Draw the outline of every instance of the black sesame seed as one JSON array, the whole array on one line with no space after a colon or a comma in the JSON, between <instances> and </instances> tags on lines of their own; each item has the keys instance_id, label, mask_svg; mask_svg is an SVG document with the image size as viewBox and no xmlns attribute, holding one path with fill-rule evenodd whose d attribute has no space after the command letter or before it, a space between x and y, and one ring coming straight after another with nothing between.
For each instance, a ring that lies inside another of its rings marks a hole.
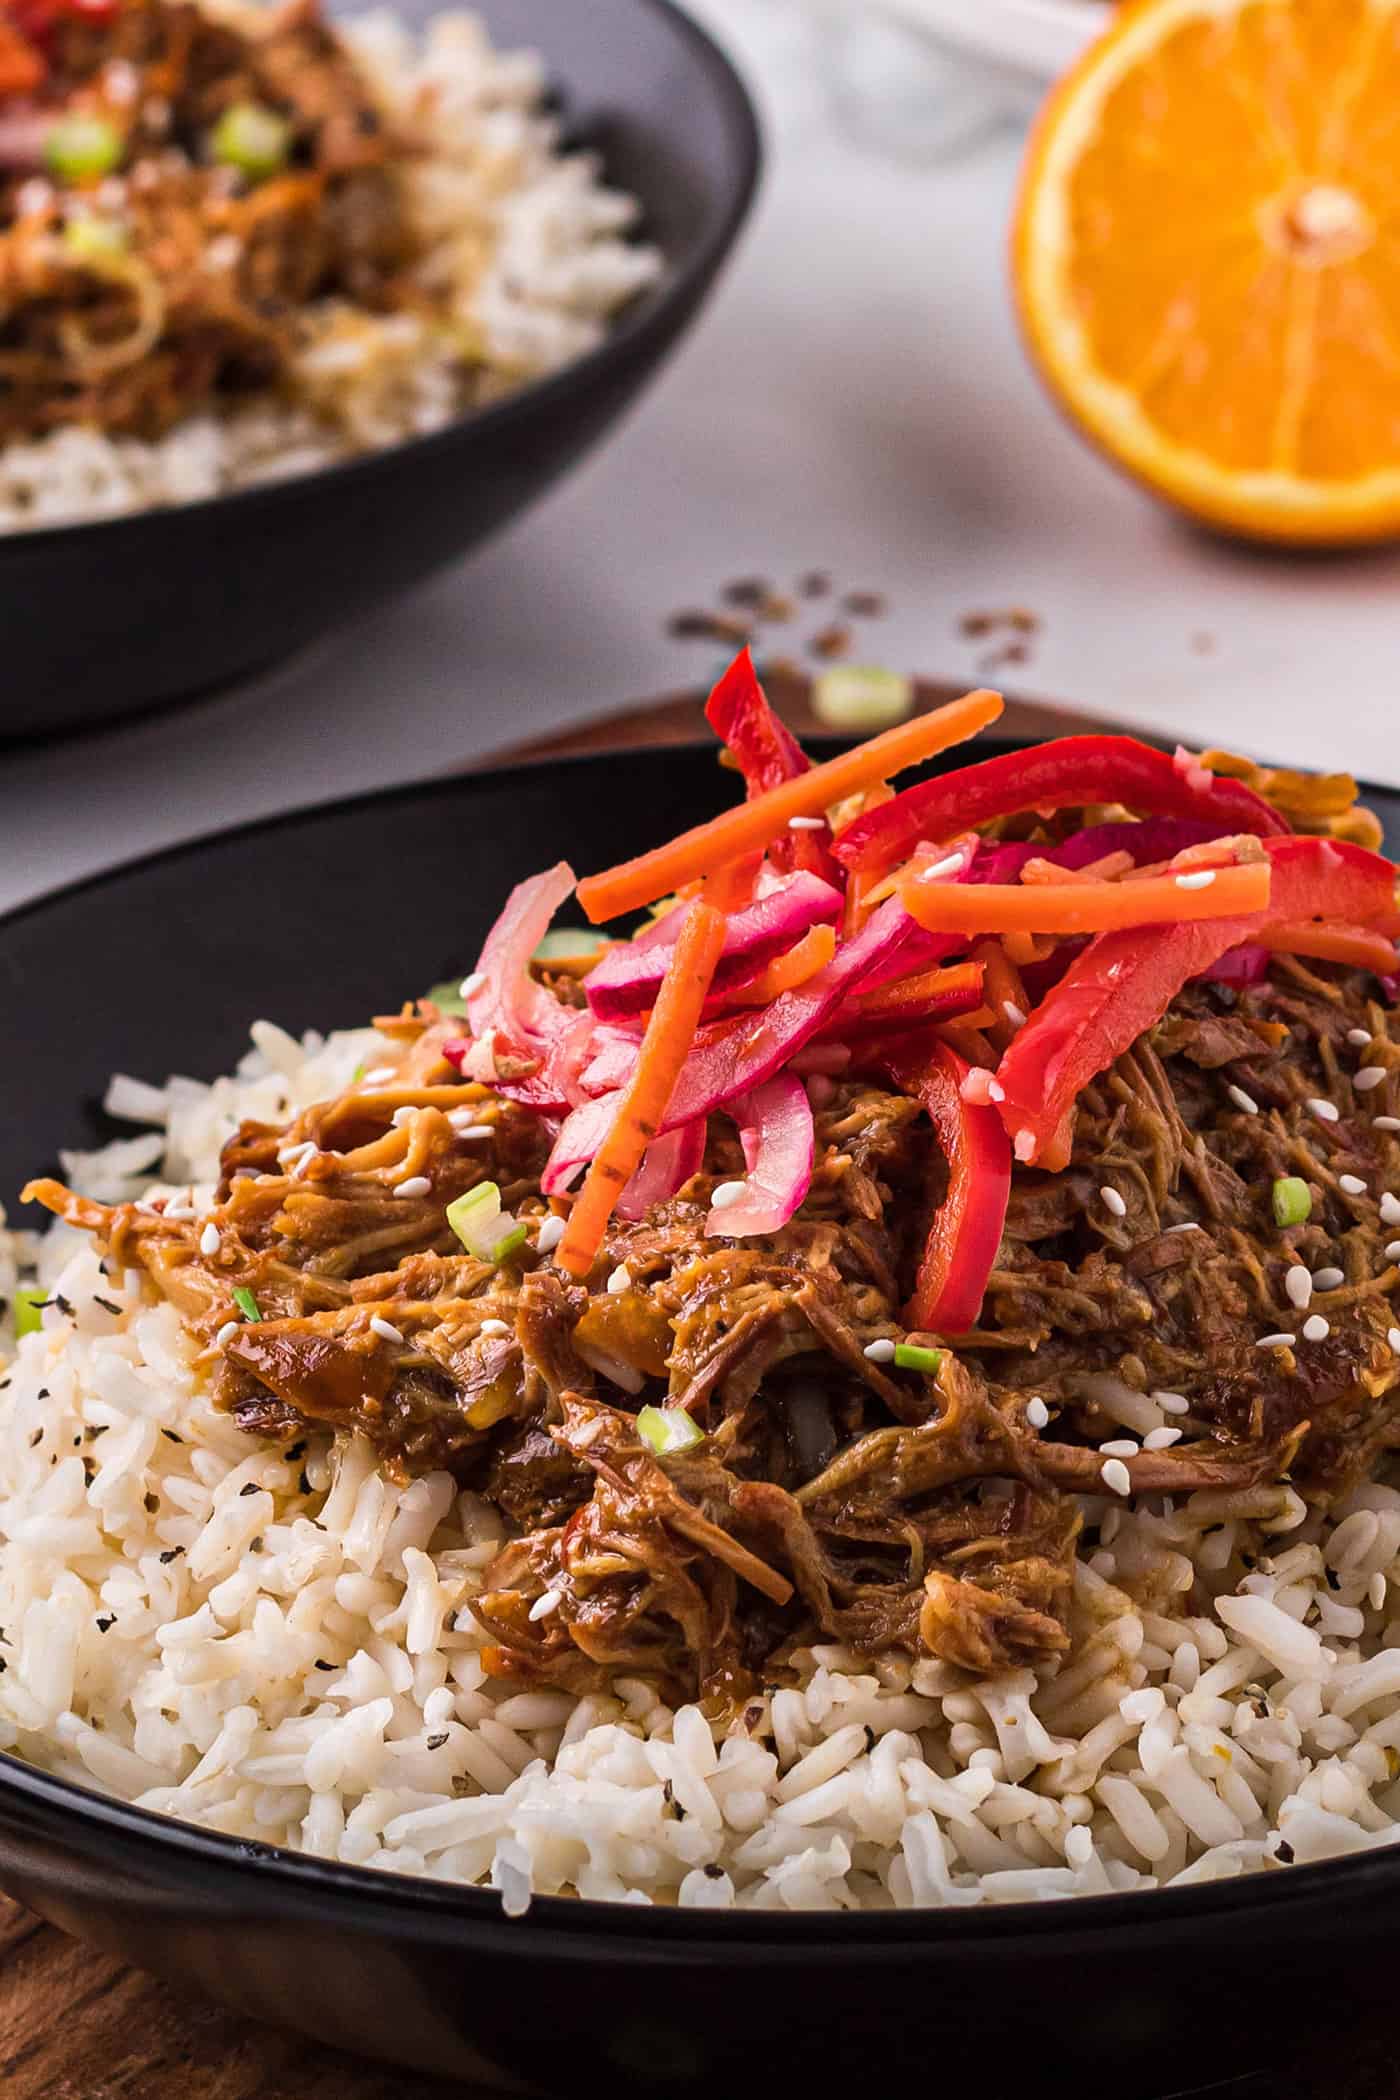
<instances>
[{"instance_id":1,"label":"black sesame seed","mask_svg":"<svg viewBox=\"0 0 1400 2100\"><path fill-rule=\"evenodd\" d=\"M55 1293L51 1302L58 1308L63 1316L72 1318L73 1308L70 1302L60 1293Z\"/></svg>"},{"instance_id":2,"label":"black sesame seed","mask_svg":"<svg viewBox=\"0 0 1400 2100\"><path fill-rule=\"evenodd\" d=\"M50 1398L50 1390L47 1388L39 1388L37 1394L37 1398L41 1400L46 1400Z\"/></svg>"},{"instance_id":3,"label":"black sesame seed","mask_svg":"<svg viewBox=\"0 0 1400 2100\"><path fill-rule=\"evenodd\" d=\"M90 1457L85 1455L82 1460L86 1485L90 1486L96 1478L97 1468L94 1460Z\"/></svg>"},{"instance_id":4,"label":"black sesame seed","mask_svg":"<svg viewBox=\"0 0 1400 2100\"><path fill-rule=\"evenodd\" d=\"M163 1550L159 1556L160 1565L168 1566L178 1557L184 1553L185 1549L181 1547Z\"/></svg>"},{"instance_id":5,"label":"black sesame seed","mask_svg":"<svg viewBox=\"0 0 1400 2100\"><path fill-rule=\"evenodd\" d=\"M334 1670L335 1666L332 1662L322 1659L316 1659L314 1666L318 1671L326 1672L330 1672Z\"/></svg>"},{"instance_id":6,"label":"black sesame seed","mask_svg":"<svg viewBox=\"0 0 1400 2100\"><path fill-rule=\"evenodd\" d=\"M116 1622L115 1615L104 1617L98 1617L95 1621L96 1628L101 1633L105 1634Z\"/></svg>"},{"instance_id":7,"label":"black sesame seed","mask_svg":"<svg viewBox=\"0 0 1400 2100\"><path fill-rule=\"evenodd\" d=\"M448 1733L439 1733L428 1738L426 1746L429 1751L434 1751L441 1748L449 1741Z\"/></svg>"},{"instance_id":8,"label":"black sesame seed","mask_svg":"<svg viewBox=\"0 0 1400 2100\"><path fill-rule=\"evenodd\" d=\"M240 1490L240 1498L244 1498L248 1496L259 1492L259 1486L257 1482L253 1481L248 1481Z\"/></svg>"},{"instance_id":9,"label":"black sesame seed","mask_svg":"<svg viewBox=\"0 0 1400 2100\"><path fill-rule=\"evenodd\" d=\"M304 1469L300 1472L298 1484L300 1492L304 1495L309 1495L312 1491L308 1476Z\"/></svg>"},{"instance_id":10,"label":"black sesame seed","mask_svg":"<svg viewBox=\"0 0 1400 2100\"><path fill-rule=\"evenodd\" d=\"M1295 1857L1294 1849L1286 1839L1280 1839L1277 1845L1275 1855L1280 1862L1286 1865L1292 1864Z\"/></svg>"},{"instance_id":11,"label":"black sesame seed","mask_svg":"<svg viewBox=\"0 0 1400 2100\"><path fill-rule=\"evenodd\" d=\"M264 1549L264 1538L260 1535L250 1541L248 1549L251 1554L260 1554Z\"/></svg>"},{"instance_id":12,"label":"black sesame seed","mask_svg":"<svg viewBox=\"0 0 1400 2100\"><path fill-rule=\"evenodd\" d=\"M304 1455L307 1447L304 1439L289 1447L283 1454L284 1461L289 1464L298 1463Z\"/></svg>"},{"instance_id":13,"label":"black sesame seed","mask_svg":"<svg viewBox=\"0 0 1400 2100\"><path fill-rule=\"evenodd\" d=\"M702 1870L706 1877L715 1880L723 1877L723 1869L715 1863L707 1863Z\"/></svg>"},{"instance_id":14,"label":"black sesame seed","mask_svg":"<svg viewBox=\"0 0 1400 2100\"><path fill-rule=\"evenodd\" d=\"M44 1435L44 1431L42 1427L32 1432L28 1442L31 1449L37 1447L42 1440Z\"/></svg>"},{"instance_id":15,"label":"black sesame seed","mask_svg":"<svg viewBox=\"0 0 1400 2100\"><path fill-rule=\"evenodd\" d=\"M93 1294L93 1303L114 1317L121 1317L123 1308L106 1298L97 1294Z\"/></svg>"},{"instance_id":16,"label":"black sesame seed","mask_svg":"<svg viewBox=\"0 0 1400 2100\"><path fill-rule=\"evenodd\" d=\"M160 1509L160 1500L158 1495L153 1492L148 1492L144 1498L144 1506L148 1514L155 1514Z\"/></svg>"},{"instance_id":17,"label":"black sesame seed","mask_svg":"<svg viewBox=\"0 0 1400 2100\"><path fill-rule=\"evenodd\" d=\"M171 1429L164 1428L161 1433L166 1438L173 1443L179 1445L183 1443L183 1438Z\"/></svg>"}]
</instances>

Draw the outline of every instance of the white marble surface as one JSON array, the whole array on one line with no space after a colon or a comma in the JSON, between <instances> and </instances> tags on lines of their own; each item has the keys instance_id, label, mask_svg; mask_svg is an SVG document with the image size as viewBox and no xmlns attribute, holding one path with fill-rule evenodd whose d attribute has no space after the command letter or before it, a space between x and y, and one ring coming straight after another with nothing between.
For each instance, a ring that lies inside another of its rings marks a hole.
<instances>
[{"instance_id":1,"label":"white marble surface","mask_svg":"<svg viewBox=\"0 0 1400 2100\"><path fill-rule=\"evenodd\" d=\"M666 639L665 615L754 570L783 579L812 564L889 593L892 612L868 637L883 661L949 678L972 677L977 653L957 629L969 607L1029 604L1044 623L1017 685L1199 743L1226 742L1400 782L1400 554L1309 561L1230 549L1177 524L1099 463L1059 423L1025 368L1008 312L1002 250L1019 142L1006 131L952 167L908 167L850 143L834 126L806 53L794 0L696 0L748 65L766 108L771 153L767 187L741 250L694 335L617 439L484 555L254 687L129 729L0 758L0 906L158 844L286 806L438 771L452 761L707 675L715 652Z\"/></svg>"}]
</instances>

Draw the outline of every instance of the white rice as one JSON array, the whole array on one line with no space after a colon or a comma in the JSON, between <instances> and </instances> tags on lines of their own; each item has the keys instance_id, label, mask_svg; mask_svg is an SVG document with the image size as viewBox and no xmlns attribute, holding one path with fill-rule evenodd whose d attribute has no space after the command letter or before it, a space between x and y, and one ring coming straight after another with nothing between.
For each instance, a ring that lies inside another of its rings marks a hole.
<instances>
[{"instance_id":1,"label":"white rice","mask_svg":"<svg viewBox=\"0 0 1400 2100\"><path fill-rule=\"evenodd\" d=\"M513 1915L538 1891L717 1908L880 1908L1022 1901L1214 1880L1392 1843L1400 1827L1400 1500L1393 1486L1364 1486L1325 1523L1287 1487L1195 1494L1180 1507L1085 1502L1111 1541L1077 1571L1072 1653L1062 1667L980 1681L936 1662L862 1661L831 1645L802 1657L801 1683L754 1700L735 1727L718 1733L695 1706L673 1712L641 1681L591 1699L491 1682L467 1603L502 1532L496 1512L441 1473L399 1489L380 1476L364 1443L281 1448L249 1440L209 1404L202 1369L173 1309L142 1294L139 1276L104 1277L87 1240L57 1227L36 1248L0 1231L0 1290L34 1257L54 1301L0 1378L0 1746L81 1783L208 1827L358 1865L494 1886ZM162 1122L158 1134L65 1165L90 1190L131 1194L161 1145L164 1185L206 1204L219 1146L242 1115L277 1120L339 1088L386 1047L371 1031L302 1043L262 1023L238 1074L213 1084L113 1082L110 1106ZM1208 1615L1178 1615L1194 1574L1215 1596Z\"/></svg>"},{"instance_id":2,"label":"white rice","mask_svg":"<svg viewBox=\"0 0 1400 2100\"><path fill-rule=\"evenodd\" d=\"M617 311L661 272L658 252L626 238L638 215L634 199L605 187L595 156L561 152L558 121L544 112L545 62L534 51L497 52L479 16L461 12L441 13L418 38L388 9L339 24L391 112L427 149L409 173L409 207L427 245L420 278L445 299L445 319L372 313L330 298L309 312L291 387L230 412L203 409L154 443L75 427L0 447L0 533L112 516L215 496L227 490L315 471L340 459L440 428L467 407L484 405L597 346Z\"/></svg>"}]
</instances>

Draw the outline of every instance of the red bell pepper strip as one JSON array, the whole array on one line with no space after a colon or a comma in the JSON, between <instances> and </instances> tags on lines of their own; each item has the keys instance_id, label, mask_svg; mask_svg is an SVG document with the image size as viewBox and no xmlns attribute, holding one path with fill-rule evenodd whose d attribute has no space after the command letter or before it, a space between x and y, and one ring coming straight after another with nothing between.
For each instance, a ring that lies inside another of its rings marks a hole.
<instances>
[{"instance_id":1,"label":"red bell pepper strip","mask_svg":"<svg viewBox=\"0 0 1400 2100\"><path fill-rule=\"evenodd\" d=\"M1210 821L1223 832L1248 832L1263 837L1289 834L1289 823L1265 799L1236 779L1211 775L1179 754L1174 758L1129 736L1088 735L1057 739L1026 751L1008 753L907 788L891 801L859 817L839 835L833 851L850 871L889 867L906 856L920 840L938 840L998 817L1031 810L1052 811L1095 804L1122 804L1141 814Z\"/></svg>"},{"instance_id":2,"label":"red bell pepper strip","mask_svg":"<svg viewBox=\"0 0 1400 2100\"><path fill-rule=\"evenodd\" d=\"M878 1064L902 1093L919 1101L931 1122L947 1164L947 1191L931 1222L920 1261L914 1293L903 1315L910 1328L957 1336L975 1326L1000 1244L1011 1184L1011 1149L995 1106L967 1101L961 1089L971 1067L952 1047L922 1033L880 1048Z\"/></svg>"},{"instance_id":3,"label":"red bell pepper strip","mask_svg":"<svg viewBox=\"0 0 1400 2100\"><path fill-rule=\"evenodd\" d=\"M1014 1037L998 1068L1002 1117L1019 1160L1039 1162L1079 1092L1158 1021L1186 982L1210 969L1227 951L1256 940L1266 923L1324 918L1391 929L1395 919L1395 866L1383 857L1342 841L1292 836L1264 841L1273 872L1268 909L1231 918L1116 931L1094 937Z\"/></svg>"},{"instance_id":4,"label":"red bell pepper strip","mask_svg":"<svg viewBox=\"0 0 1400 2100\"><path fill-rule=\"evenodd\" d=\"M810 770L811 763L797 739L771 708L757 675L749 648L742 650L712 690L705 711L707 721L733 755L745 780L748 800ZM768 858L781 870L807 870L842 888L844 879L832 860L830 828L823 822L819 828L800 828L772 841Z\"/></svg>"}]
</instances>

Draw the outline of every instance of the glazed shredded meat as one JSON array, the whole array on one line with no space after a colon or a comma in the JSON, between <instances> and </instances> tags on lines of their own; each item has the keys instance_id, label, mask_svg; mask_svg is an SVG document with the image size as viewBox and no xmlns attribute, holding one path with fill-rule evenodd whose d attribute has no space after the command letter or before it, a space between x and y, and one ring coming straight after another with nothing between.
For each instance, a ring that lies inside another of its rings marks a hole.
<instances>
[{"instance_id":1,"label":"glazed shredded meat","mask_svg":"<svg viewBox=\"0 0 1400 2100\"><path fill-rule=\"evenodd\" d=\"M1101 1444L1147 1417L1178 1433L1125 1460L1133 1494L1297 1495L1325 1507L1349 1492L1400 1437L1390 1299L1400 1280L1375 1194L1400 1178L1398 1137L1341 1075L1346 1031L1368 1030L1371 1060L1392 1063L1384 1015L1358 974L1277 957L1271 978L1245 991L1199 982L1082 1097L1069 1167L1057 1176L1020 1166L979 1328L944 1350L936 1373L902 1369L868 1346L895 1337L942 1161L917 1103L859 1078L831 1082L817 1111L813 1186L793 1223L768 1239L727 1241L703 1229L714 1186L743 1167L728 1123L714 1117L702 1172L637 1222L615 1219L587 1282L572 1282L535 1249L549 1131L541 1117L457 1076L441 1055L450 1022L398 1021L397 1076L318 1105L282 1130L246 1124L225 1148L214 1255L200 1253L203 1225L140 1203L106 1208L44 1182L31 1193L99 1238L115 1262L141 1265L208 1351L218 1400L252 1436L359 1430L397 1477L443 1468L497 1506L510 1528L476 1605L495 1672L587 1692L623 1672L722 1707L781 1677L790 1651L817 1636L866 1652L928 1653L978 1673L1047 1660L1065 1650L1074 1558L1105 1505ZM465 1254L444 1217L447 1202L490 1178L528 1235L501 1267ZM696 1449L659 1457L637 1429L640 1408L680 1400L706 1435ZM1295 1264L1343 1278L1312 1300L1328 1331L1302 1350L1285 1276ZM1280 1230L1269 1209L1275 1177L1303 1179L1313 1199L1307 1222ZM234 1289L251 1292L260 1316L231 1328ZM1107 1183L1123 1195L1123 1216L1101 1200Z\"/></svg>"}]
</instances>

